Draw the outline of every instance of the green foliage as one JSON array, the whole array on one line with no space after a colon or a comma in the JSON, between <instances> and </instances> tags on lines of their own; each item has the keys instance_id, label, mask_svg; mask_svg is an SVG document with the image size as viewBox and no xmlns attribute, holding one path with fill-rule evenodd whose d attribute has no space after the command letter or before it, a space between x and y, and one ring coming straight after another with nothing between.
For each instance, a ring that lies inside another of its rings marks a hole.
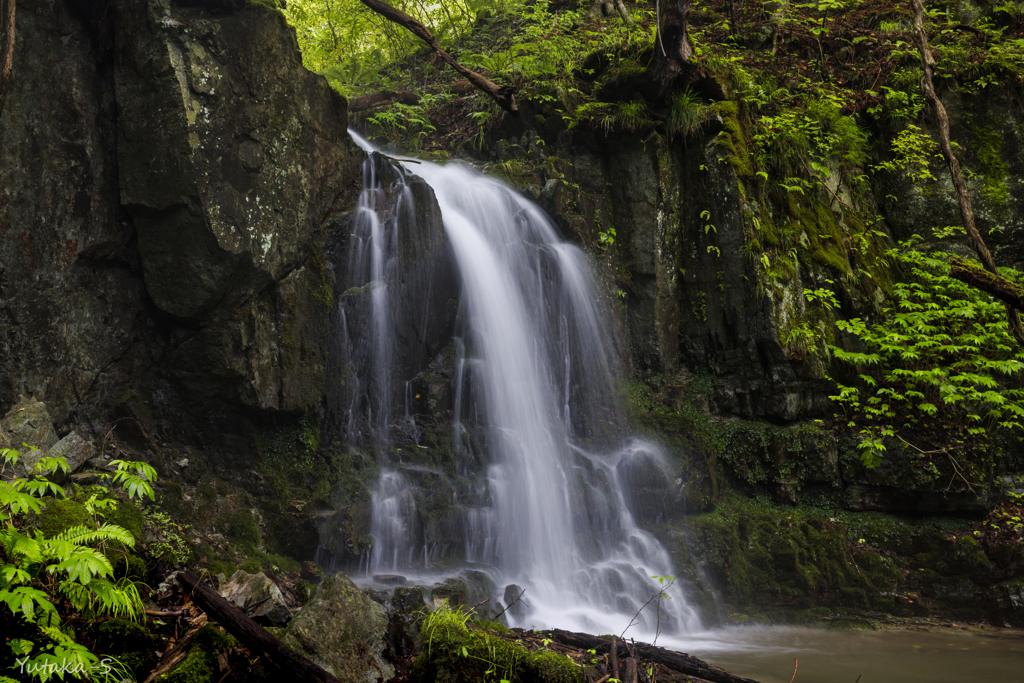
<instances>
[{"instance_id":1,"label":"green foliage","mask_svg":"<svg viewBox=\"0 0 1024 683\"><path fill-rule=\"evenodd\" d=\"M679 135L684 136L696 133L707 116L707 108L700 99L688 86L672 98L668 122L668 131L670 135Z\"/></svg>"},{"instance_id":2,"label":"green foliage","mask_svg":"<svg viewBox=\"0 0 1024 683\"><path fill-rule=\"evenodd\" d=\"M837 322L837 326L859 339L867 351L849 351L833 346L835 357L855 369L861 381L852 385L839 384L839 393L832 397L842 410L847 426L859 434L862 462L868 467L878 467L886 451L888 438L900 439L913 449L922 468L937 474L936 460L946 461L946 455L963 477L972 463L961 457L970 455L979 467L997 431L1020 437L1024 430L1024 394L1019 381L1024 374L1024 356L1008 335L1004 305L948 276L947 254L922 252L905 243L902 250L892 254L908 272L908 279L895 286L893 303L881 321L870 323L860 318ZM1016 272L1005 270L1007 277L1016 278Z\"/></svg>"},{"instance_id":3,"label":"green foliage","mask_svg":"<svg viewBox=\"0 0 1024 683\"><path fill-rule=\"evenodd\" d=\"M7 644L17 661L25 665L22 674L44 682L55 677L63 678L64 671L101 672L104 666L96 655L75 640L74 631L66 625L66 617L76 613L87 619L102 616L136 619L142 614L142 602L135 585L128 580L114 581L112 564L102 551L110 544L131 548L135 543L134 535L120 526L96 522L88 516L110 507L93 495L86 505L80 505L73 520L66 514L58 515L63 523L49 535L26 524L29 512L45 516L51 505L67 513L64 489L46 478L56 472L68 472L68 465L63 458L40 458L28 477L0 483L0 543L4 564L0 565L0 601L25 637L11 638ZM117 471L113 477L132 495L141 495L151 488L148 483L139 481L140 473L155 475L150 467L141 463L114 461ZM0 456L6 464L12 465L22 458L16 450L0 449ZM54 499L43 499L49 493Z\"/></svg>"},{"instance_id":4,"label":"green foliage","mask_svg":"<svg viewBox=\"0 0 1024 683\"><path fill-rule=\"evenodd\" d=\"M148 545L148 552L152 557L162 559L176 567L185 564L191 556L191 548L185 536L189 528L173 521L167 513L155 506L144 509L145 524L154 534L155 540Z\"/></svg>"},{"instance_id":5,"label":"green foliage","mask_svg":"<svg viewBox=\"0 0 1024 683\"><path fill-rule=\"evenodd\" d=\"M879 170L894 173L905 170L910 178L918 182L933 181L937 180L929 168L931 159L942 156L938 153L938 145L929 135L916 125L910 124L899 133L893 140L891 147L894 158L872 166L872 170Z\"/></svg>"}]
</instances>

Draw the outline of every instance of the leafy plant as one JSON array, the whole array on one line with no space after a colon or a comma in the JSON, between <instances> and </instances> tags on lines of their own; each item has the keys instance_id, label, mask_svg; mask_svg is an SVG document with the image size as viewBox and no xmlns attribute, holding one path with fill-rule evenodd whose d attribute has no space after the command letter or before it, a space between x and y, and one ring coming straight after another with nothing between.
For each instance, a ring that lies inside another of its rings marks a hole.
<instances>
[{"instance_id":1,"label":"leafy plant","mask_svg":"<svg viewBox=\"0 0 1024 683\"><path fill-rule=\"evenodd\" d=\"M131 549L136 541L129 531L117 525L73 526L48 539L28 523L28 515L44 513L47 496L65 498L65 489L45 477L69 469L65 458L42 457L35 463L28 477L0 482L0 542L4 564L0 565L0 601L27 637L10 637L7 644L15 658L20 673L43 682L55 677L63 678L66 672L103 671L105 666L95 654L75 640L74 632L67 624L67 617L77 613L86 618L105 616L134 619L142 614L142 603L137 588L128 580L115 580L113 566L101 550L111 542ZM145 463L114 461L117 472L112 476L132 497L153 496L152 488L143 473L155 480L155 472ZM15 465L23 456L14 449L0 449L0 455L5 465ZM104 508L92 499L91 515Z\"/></svg>"},{"instance_id":2,"label":"leafy plant","mask_svg":"<svg viewBox=\"0 0 1024 683\"><path fill-rule=\"evenodd\" d=\"M868 468L878 467L887 451L887 440L898 439L913 451L923 469L936 473L935 460L947 461L966 480L972 469L979 468L997 430L1019 437L1024 433L1024 391L1018 382L1024 374L1024 355L1013 343L1007 332L1004 305L948 276L947 254L914 250L911 243L903 243L903 249L889 254L906 268L910 277L895 286L893 304L880 322L870 323L860 318L835 323L860 341L867 351L848 351L832 345L835 357L859 373L857 384L838 384L839 393L831 397L842 410L847 427L858 432L861 460ZM1007 277L1019 277L1014 271L1006 270Z\"/></svg>"}]
</instances>

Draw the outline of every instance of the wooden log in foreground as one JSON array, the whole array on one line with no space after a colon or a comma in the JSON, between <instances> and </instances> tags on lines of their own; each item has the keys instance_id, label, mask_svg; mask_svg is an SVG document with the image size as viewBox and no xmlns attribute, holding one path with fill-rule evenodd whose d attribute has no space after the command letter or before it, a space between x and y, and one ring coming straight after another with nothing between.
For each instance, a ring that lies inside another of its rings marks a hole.
<instances>
[{"instance_id":1,"label":"wooden log in foreground","mask_svg":"<svg viewBox=\"0 0 1024 683\"><path fill-rule=\"evenodd\" d=\"M275 680L323 683L340 683L337 678L311 661L297 654L247 616L239 609L208 586L201 583L199 577L189 571L183 571L178 576L178 580L189 593L193 602L203 609L209 618L222 626L255 654L264 656L271 665L280 669Z\"/></svg>"},{"instance_id":2,"label":"wooden log in foreground","mask_svg":"<svg viewBox=\"0 0 1024 683\"><path fill-rule=\"evenodd\" d=\"M656 663L678 672L714 683L759 683L755 680L737 676L692 656L643 643L631 644L632 655L644 663ZM630 657L629 648L620 640L554 629L543 632L555 642L586 650L594 650L600 654L609 654L613 660ZM612 642L615 642L616 652L611 652Z\"/></svg>"},{"instance_id":3,"label":"wooden log in foreground","mask_svg":"<svg viewBox=\"0 0 1024 683\"><path fill-rule=\"evenodd\" d=\"M988 293L1020 311L1024 311L1024 287L1017 285L1001 275L994 274L980 266L961 258L955 256L950 258L950 276L967 284L972 287Z\"/></svg>"}]
</instances>

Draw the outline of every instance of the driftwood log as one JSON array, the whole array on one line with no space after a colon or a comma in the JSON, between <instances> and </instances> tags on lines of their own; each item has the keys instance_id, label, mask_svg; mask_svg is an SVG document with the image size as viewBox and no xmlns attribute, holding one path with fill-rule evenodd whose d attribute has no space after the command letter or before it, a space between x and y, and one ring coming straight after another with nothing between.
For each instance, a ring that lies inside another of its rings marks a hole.
<instances>
[{"instance_id":1,"label":"driftwood log","mask_svg":"<svg viewBox=\"0 0 1024 683\"><path fill-rule=\"evenodd\" d=\"M275 680L320 683L339 683L337 678L316 664L294 652L228 601L207 585L202 584L198 576L188 570L178 574L178 581L188 591L193 602L203 609L210 619L217 622L255 654L264 656L268 662L279 670Z\"/></svg>"},{"instance_id":2,"label":"driftwood log","mask_svg":"<svg viewBox=\"0 0 1024 683\"><path fill-rule=\"evenodd\" d=\"M1019 311L1024 311L1024 287L1016 284L1004 277L993 273L969 261L954 256L950 258L950 276L980 290L990 294Z\"/></svg>"},{"instance_id":3,"label":"driftwood log","mask_svg":"<svg viewBox=\"0 0 1024 683\"><path fill-rule=\"evenodd\" d=\"M550 631L544 631L547 637L558 643L586 650L593 650L600 654L608 654L614 663L632 656L641 662L659 664L674 671L715 683L758 683L755 680L737 676L693 656L642 643L627 644L619 639L603 637L555 629ZM612 651L612 642L616 648Z\"/></svg>"},{"instance_id":4,"label":"driftwood log","mask_svg":"<svg viewBox=\"0 0 1024 683\"><path fill-rule=\"evenodd\" d=\"M515 89L509 86L499 86L480 74L465 68L441 47L431 32L423 24L404 12L378 0L360 0L366 7L388 20L406 28L425 42L447 63L475 87L490 96L500 107L514 116L520 115L514 97Z\"/></svg>"}]
</instances>

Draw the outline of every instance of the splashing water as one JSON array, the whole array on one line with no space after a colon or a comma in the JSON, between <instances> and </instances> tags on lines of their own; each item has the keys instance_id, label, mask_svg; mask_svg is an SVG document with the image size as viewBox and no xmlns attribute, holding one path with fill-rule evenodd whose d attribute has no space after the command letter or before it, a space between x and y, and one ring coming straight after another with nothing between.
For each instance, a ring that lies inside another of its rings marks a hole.
<instances>
[{"instance_id":1,"label":"splashing water","mask_svg":"<svg viewBox=\"0 0 1024 683\"><path fill-rule=\"evenodd\" d=\"M423 161L407 168L430 184L440 207L445 232L462 284L453 434L457 449L478 448L487 468L481 483L485 504L460 506L465 534L464 560L486 564L499 586L513 582L525 587L526 610L509 619L519 625L619 634L636 617L628 635L638 638L699 630L699 617L674 585L641 612L641 607L663 588L655 578L674 573L666 550L635 522L644 505L644 479L664 479L666 470L658 447L626 435L617 395L618 359L608 315L584 252L562 240L544 212L505 185L459 164L438 165ZM378 416L386 415L392 364L389 341L395 313L388 304L388 239L395 239L399 224L386 229L370 200L360 202L356 252L355 286L374 285L371 359L379 401L368 407ZM372 572L429 569L431 553L414 527L420 523L401 473L385 469L374 497ZM368 152L374 148L353 132L355 141ZM373 197L372 171L364 196ZM466 434L482 434L473 447ZM398 201L411 202L411 195L404 191Z\"/></svg>"}]
</instances>

